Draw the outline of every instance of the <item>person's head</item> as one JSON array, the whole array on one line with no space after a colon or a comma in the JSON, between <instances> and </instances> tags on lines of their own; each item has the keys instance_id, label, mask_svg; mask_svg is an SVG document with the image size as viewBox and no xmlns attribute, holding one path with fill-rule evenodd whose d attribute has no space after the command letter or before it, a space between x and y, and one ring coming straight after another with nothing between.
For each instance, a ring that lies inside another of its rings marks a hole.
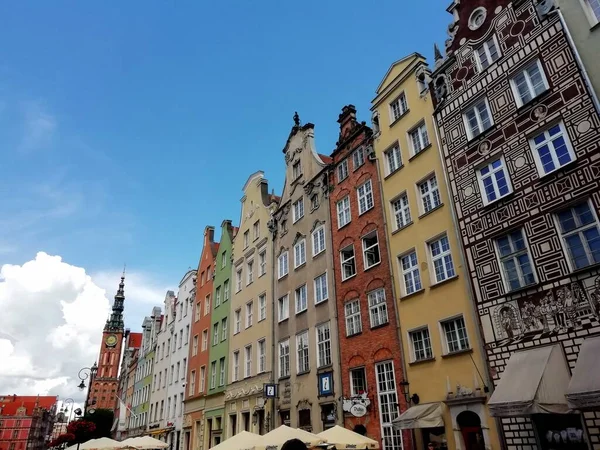
<instances>
[{"instance_id":1,"label":"person's head","mask_svg":"<svg viewBox=\"0 0 600 450\"><path fill-rule=\"evenodd\" d=\"M429 442L428 445L428 450L431 450L435 448L434 444L431 442Z\"/></svg>"},{"instance_id":2,"label":"person's head","mask_svg":"<svg viewBox=\"0 0 600 450\"><path fill-rule=\"evenodd\" d=\"M307 450L307 447L305 443L298 439L293 439L286 441L281 448L281 450Z\"/></svg>"}]
</instances>

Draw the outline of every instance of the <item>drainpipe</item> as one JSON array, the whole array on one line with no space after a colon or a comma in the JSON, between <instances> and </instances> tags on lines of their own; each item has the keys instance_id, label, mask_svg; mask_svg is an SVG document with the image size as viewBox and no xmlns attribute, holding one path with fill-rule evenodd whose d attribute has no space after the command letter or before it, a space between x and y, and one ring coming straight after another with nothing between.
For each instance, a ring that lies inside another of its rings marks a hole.
<instances>
[{"instance_id":1,"label":"drainpipe","mask_svg":"<svg viewBox=\"0 0 600 450\"><path fill-rule=\"evenodd\" d=\"M589 75L584 65L573 39L569 29L564 19L564 16L560 8L556 8L547 15L557 14L558 16L570 46L574 53L576 61L578 65L587 88L592 98L595 107L598 114L600 114L600 103L590 79Z\"/></svg>"},{"instance_id":2,"label":"drainpipe","mask_svg":"<svg viewBox=\"0 0 600 450\"><path fill-rule=\"evenodd\" d=\"M275 221L274 215L272 213L271 218L273 224L270 228L271 238L271 306L271 314L272 318L271 335L272 348L271 353L271 373L270 382L275 385L276 357L275 327L277 326L275 310L276 308L275 288L276 284L275 274L277 269L275 259L275 241L277 230L277 224ZM271 410L270 431L274 430L276 421L275 417L276 413L276 402L279 396L279 385L276 386L276 396L271 399Z\"/></svg>"},{"instance_id":3,"label":"drainpipe","mask_svg":"<svg viewBox=\"0 0 600 450\"><path fill-rule=\"evenodd\" d=\"M406 365L402 335L402 331L400 323L398 303L400 298L397 292L395 281L395 275L394 266L392 262L392 256L389 239L391 235L389 231L385 204L385 200L383 194L383 181L381 175L382 174L379 157L375 156L375 162L377 169L377 174L378 184L383 215L382 217L385 236L386 236L386 247L388 254L388 262L391 285L393 296L393 303L395 311L397 335L402 353L400 359L403 376L405 381L408 381L407 376ZM412 449L414 450L416 444L414 430L411 430Z\"/></svg>"},{"instance_id":4,"label":"drainpipe","mask_svg":"<svg viewBox=\"0 0 600 450\"><path fill-rule=\"evenodd\" d=\"M432 115L432 119L439 156L444 169L443 174L446 185L446 193L449 198L452 220L456 231L455 236L458 242L460 262L464 270L467 283L466 291L467 299L469 300L470 310L472 317L475 321L475 330L479 345L478 347L487 370L485 372L487 376L484 384L490 389L490 393L493 392L494 386L490 372L490 368L488 356L484 346L484 340L479 316L476 306L475 308L474 287L472 281L469 275L469 269L466 263L465 250L461 239L458 232L459 228L457 220L457 215L448 177L445 160L443 155L438 126L434 115ZM500 418L494 418L496 425L501 448L507 448L502 430L502 426ZM481 373L475 366L479 374Z\"/></svg>"}]
</instances>

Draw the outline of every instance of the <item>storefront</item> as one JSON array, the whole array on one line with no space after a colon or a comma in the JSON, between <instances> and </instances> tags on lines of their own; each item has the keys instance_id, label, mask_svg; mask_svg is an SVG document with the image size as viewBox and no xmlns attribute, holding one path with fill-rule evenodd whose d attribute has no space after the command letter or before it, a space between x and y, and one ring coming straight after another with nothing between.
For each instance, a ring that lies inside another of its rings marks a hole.
<instances>
[{"instance_id":1,"label":"storefront","mask_svg":"<svg viewBox=\"0 0 600 450\"><path fill-rule=\"evenodd\" d=\"M397 429L404 430L412 430L415 434L415 443L418 448L427 448L428 444L433 444L435 449L445 450L448 448L444 421L443 417L444 413L444 404L439 402L414 405L410 407L395 420L393 424Z\"/></svg>"}]
</instances>

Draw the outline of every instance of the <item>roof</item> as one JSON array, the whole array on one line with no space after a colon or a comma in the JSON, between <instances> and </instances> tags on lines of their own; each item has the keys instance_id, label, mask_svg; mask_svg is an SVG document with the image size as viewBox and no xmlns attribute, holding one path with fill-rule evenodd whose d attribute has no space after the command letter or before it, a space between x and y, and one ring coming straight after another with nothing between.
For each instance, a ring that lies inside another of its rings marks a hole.
<instances>
[{"instance_id":1,"label":"roof","mask_svg":"<svg viewBox=\"0 0 600 450\"><path fill-rule=\"evenodd\" d=\"M211 250L213 257L217 257L216 256L218 253L219 248L219 244L218 242L215 242L211 243Z\"/></svg>"},{"instance_id":2,"label":"roof","mask_svg":"<svg viewBox=\"0 0 600 450\"><path fill-rule=\"evenodd\" d=\"M141 346L142 341L143 333L139 332L131 332L129 336L129 340L128 344L129 348L140 348Z\"/></svg>"},{"instance_id":3,"label":"roof","mask_svg":"<svg viewBox=\"0 0 600 450\"><path fill-rule=\"evenodd\" d=\"M13 416L17 414L17 410L22 407L25 407L26 411L24 416L31 416L36 406L49 411L58 401L58 396L28 396L6 395L0 395L0 402L3 407L1 411L1 416Z\"/></svg>"},{"instance_id":4,"label":"roof","mask_svg":"<svg viewBox=\"0 0 600 450\"><path fill-rule=\"evenodd\" d=\"M325 164L331 164L333 160L330 156L325 155L321 154L318 154L318 155Z\"/></svg>"},{"instance_id":5,"label":"roof","mask_svg":"<svg viewBox=\"0 0 600 450\"><path fill-rule=\"evenodd\" d=\"M281 201L281 197L274 194L271 194L270 197L270 201L273 202L279 203Z\"/></svg>"}]
</instances>

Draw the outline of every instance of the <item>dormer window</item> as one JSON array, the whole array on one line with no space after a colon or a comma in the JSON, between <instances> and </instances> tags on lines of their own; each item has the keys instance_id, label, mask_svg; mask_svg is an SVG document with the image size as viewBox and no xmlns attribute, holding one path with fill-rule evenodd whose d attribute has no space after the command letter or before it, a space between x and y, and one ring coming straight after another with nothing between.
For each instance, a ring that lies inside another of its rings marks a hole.
<instances>
[{"instance_id":1,"label":"dormer window","mask_svg":"<svg viewBox=\"0 0 600 450\"><path fill-rule=\"evenodd\" d=\"M293 163L292 170L292 174L293 180L295 180L299 178L302 174L302 172L301 161L297 161Z\"/></svg>"}]
</instances>

